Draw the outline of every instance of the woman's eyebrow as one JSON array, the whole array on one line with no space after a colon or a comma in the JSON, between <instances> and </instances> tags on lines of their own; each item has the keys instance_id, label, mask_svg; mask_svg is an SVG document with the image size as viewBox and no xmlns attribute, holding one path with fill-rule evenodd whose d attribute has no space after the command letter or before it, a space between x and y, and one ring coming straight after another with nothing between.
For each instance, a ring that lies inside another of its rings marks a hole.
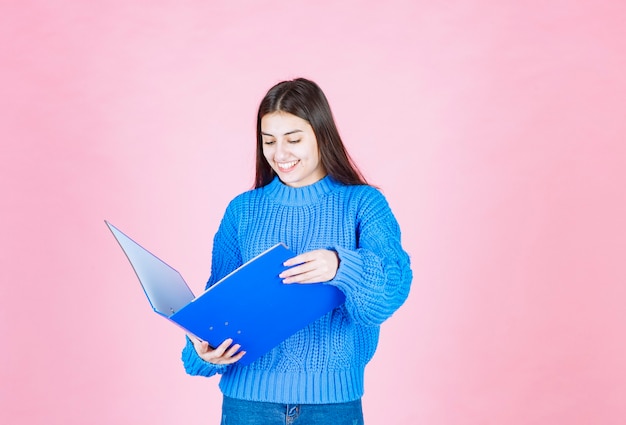
<instances>
[{"instance_id":1,"label":"woman's eyebrow","mask_svg":"<svg viewBox=\"0 0 626 425\"><path fill-rule=\"evenodd\" d=\"M292 130L283 134L284 136L289 135L300 132L303 132L303 130L295 129L296 130ZM272 134L261 131L261 134L267 136L274 137L274 135Z\"/></svg>"}]
</instances>

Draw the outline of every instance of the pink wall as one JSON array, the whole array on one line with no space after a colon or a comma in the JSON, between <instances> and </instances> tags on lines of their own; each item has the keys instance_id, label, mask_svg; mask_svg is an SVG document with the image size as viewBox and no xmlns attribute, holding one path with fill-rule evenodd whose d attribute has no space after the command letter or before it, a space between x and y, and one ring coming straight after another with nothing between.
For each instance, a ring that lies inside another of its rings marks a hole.
<instances>
[{"instance_id":1,"label":"pink wall","mask_svg":"<svg viewBox=\"0 0 626 425\"><path fill-rule=\"evenodd\" d=\"M367 371L365 410L368 423L481 424L623 424L626 419L626 220L626 62L625 3L621 1L460 1L310 2L150 1L59 1L2 2L0 9L0 209L2 216L0 263L0 424L217 424L219 407L218 381L186 377L179 362L182 333L152 313L130 269L102 221L107 218L178 267L194 289L201 290L209 269L211 239L228 199L252 185L254 113L258 102L269 86L282 79L303 76L317 80L328 95L348 147L371 181L383 188L402 225L405 244L413 259L415 278L410 300L383 328L381 347Z\"/></svg>"}]
</instances>

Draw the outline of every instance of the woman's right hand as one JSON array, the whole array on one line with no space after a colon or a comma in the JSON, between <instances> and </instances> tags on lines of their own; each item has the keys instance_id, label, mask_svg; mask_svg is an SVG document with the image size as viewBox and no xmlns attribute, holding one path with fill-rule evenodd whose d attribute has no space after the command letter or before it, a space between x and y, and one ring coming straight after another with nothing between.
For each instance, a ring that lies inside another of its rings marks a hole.
<instances>
[{"instance_id":1,"label":"woman's right hand","mask_svg":"<svg viewBox=\"0 0 626 425\"><path fill-rule=\"evenodd\" d=\"M245 355L245 351L237 352L240 348L240 344L232 344L233 340L229 338L222 342L218 347L214 348L209 346L208 342L199 340L197 337L187 334L188 338L191 340L198 355L204 360L210 363L218 365L225 365L234 363L241 359Z\"/></svg>"}]
</instances>

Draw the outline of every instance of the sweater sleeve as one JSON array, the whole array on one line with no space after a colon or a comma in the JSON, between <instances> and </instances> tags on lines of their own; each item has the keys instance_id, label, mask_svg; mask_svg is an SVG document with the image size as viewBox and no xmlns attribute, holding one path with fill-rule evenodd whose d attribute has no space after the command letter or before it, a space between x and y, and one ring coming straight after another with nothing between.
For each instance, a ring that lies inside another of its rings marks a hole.
<instances>
[{"instance_id":1,"label":"sweater sleeve","mask_svg":"<svg viewBox=\"0 0 626 425\"><path fill-rule=\"evenodd\" d=\"M359 208L357 223L357 249L352 250L341 247L335 247L341 261L335 278L329 282L343 291L346 296L346 308L352 318L363 325L374 326L379 325L393 314L404 302L408 296L412 279L409 256L401 246L401 235L399 226L385 198L378 190L370 188L369 194Z\"/></svg>"},{"instance_id":2,"label":"sweater sleeve","mask_svg":"<svg viewBox=\"0 0 626 425\"><path fill-rule=\"evenodd\" d=\"M238 242L238 215L236 206L234 200L228 207L215 236L213 243L211 269L211 274L206 286L207 289L242 264L241 255ZM228 366L222 365L216 365L205 361L198 355L191 341L187 338L186 344L183 349L182 354L182 359L184 367L187 373L191 375L209 377L214 375L223 373L227 370Z\"/></svg>"}]
</instances>

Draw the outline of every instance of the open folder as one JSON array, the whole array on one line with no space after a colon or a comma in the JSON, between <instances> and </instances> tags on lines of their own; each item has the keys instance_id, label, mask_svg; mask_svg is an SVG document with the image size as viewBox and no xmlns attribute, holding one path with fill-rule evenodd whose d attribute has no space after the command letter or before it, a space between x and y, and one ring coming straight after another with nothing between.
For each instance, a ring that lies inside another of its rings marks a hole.
<instances>
[{"instance_id":1,"label":"open folder","mask_svg":"<svg viewBox=\"0 0 626 425\"><path fill-rule=\"evenodd\" d=\"M111 224L105 221L128 258L154 311L163 316L214 347L231 337L246 353L238 363L244 365L251 363L312 322L344 303L345 295L334 286L322 284L284 284L278 276L285 268L283 262L297 255L282 244L278 244L244 264L196 297L185 282L180 273L145 249Z\"/></svg>"}]
</instances>

